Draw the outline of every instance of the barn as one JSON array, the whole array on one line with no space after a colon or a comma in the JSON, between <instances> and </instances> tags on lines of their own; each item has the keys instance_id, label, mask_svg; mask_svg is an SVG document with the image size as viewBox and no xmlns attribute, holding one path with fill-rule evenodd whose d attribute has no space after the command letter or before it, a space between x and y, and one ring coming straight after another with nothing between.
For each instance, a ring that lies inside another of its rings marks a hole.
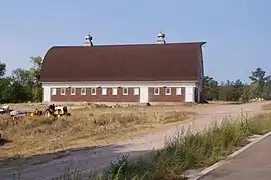
<instances>
[{"instance_id":1,"label":"barn","mask_svg":"<svg viewBox=\"0 0 271 180\"><path fill-rule=\"evenodd\" d=\"M103 103L107 102L114 103L161 103L168 102L172 103L181 102L202 102L203 79L204 71L203 65L202 46L205 42L165 43L165 34L159 33L157 38L157 42L152 44L105 45L93 45L91 36L89 34L85 39L84 46L55 46L49 49L43 60L41 71L40 79L43 89L43 102L84 102Z\"/></svg>"}]
</instances>

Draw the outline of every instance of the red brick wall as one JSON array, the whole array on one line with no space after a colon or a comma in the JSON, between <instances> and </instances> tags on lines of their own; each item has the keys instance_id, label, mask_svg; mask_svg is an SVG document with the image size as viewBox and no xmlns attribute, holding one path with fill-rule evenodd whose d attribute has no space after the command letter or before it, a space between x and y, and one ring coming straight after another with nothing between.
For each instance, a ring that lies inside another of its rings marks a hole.
<instances>
[{"instance_id":1,"label":"red brick wall","mask_svg":"<svg viewBox=\"0 0 271 180\"><path fill-rule=\"evenodd\" d=\"M112 88L107 88L107 95L102 95L102 88L96 88L96 95L92 95L91 92L91 88L86 88L86 95L81 95L81 88L76 88L76 93L75 95L71 95L71 90L70 88L66 88L66 93L65 95L61 95L60 90L61 92L61 88L57 88L56 93L56 95L51 95L51 101L60 102L66 102L64 101L73 102L125 102L139 102L140 100L140 95L134 95L134 88L128 88L128 95L123 95L123 88L118 88L118 94L116 95L112 95ZM182 87L181 90L182 94L177 96L176 91L176 87L171 87L171 94L166 96L165 92L165 88L163 87L158 88L160 89L159 95L154 95L154 88L150 87L149 90L149 102L184 102L185 100L185 87Z\"/></svg>"},{"instance_id":2,"label":"red brick wall","mask_svg":"<svg viewBox=\"0 0 271 180\"><path fill-rule=\"evenodd\" d=\"M51 101L62 102L60 101L66 102L64 101L72 102L70 101L77 102L85 102L83 101L90 102L139 102L139 95L134 95L134 88L128 88L128 95L123 95L123 88L118 88L118 94L116 95L112 95L112 88L107 88L107 95L102 95L102 88L96 88L96 95L92 95L91 92L91 88L86 88L86 95L81 95L81 88L76 88L76 93L75 95L71 95L71 90L70 88L66 88L66 93L65 95L61 95L60 90L61 92L61 88L57 88L57 90L56 95L51 95Z\"/></svg>"},{"instance_id":3,"label":"red brick wall","mask_svg":"<svg viewBox=\"0 0 271 180\"><path fill-rule=\"evenodd\" d=\"M162 87L159 88L159 95L154 95L154 88L150 87L152 88L149 88L149 102L184 102L185 100L185 87L182 87L181 90L181 95L176 95L176 87L171 87L171 95L166 95L165 92L166 88Z\"/></svg>"}]
</instances>

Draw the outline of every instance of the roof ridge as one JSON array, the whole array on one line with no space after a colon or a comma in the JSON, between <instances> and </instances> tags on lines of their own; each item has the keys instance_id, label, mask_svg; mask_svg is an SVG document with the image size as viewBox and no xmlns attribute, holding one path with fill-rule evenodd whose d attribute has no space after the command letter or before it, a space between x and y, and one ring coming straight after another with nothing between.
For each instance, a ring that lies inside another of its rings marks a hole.
<instances>
[{"instance_id":1,"label":"roof ridge","mask_svg":"<svg viewBox=\"0 0 271 180\"><path fill-rule=\"evenodd\" d=\"M121 46L119 47L127 46L125 47L130 46L160 46L177 45L198 44L203 45L207 43L204 41L192 41L190 42L175 42L163 44L150 43L142 44L144 43L132 44L102 44L98 45L100 44L95 45L92 47L90 48L97 47L112 47ZM65 45L56 45L52 47L65 48L72 48L81 47L79 48L84 47L85 49L84 45L71 45L73 46Z\"/></svg>"}]
</instances>

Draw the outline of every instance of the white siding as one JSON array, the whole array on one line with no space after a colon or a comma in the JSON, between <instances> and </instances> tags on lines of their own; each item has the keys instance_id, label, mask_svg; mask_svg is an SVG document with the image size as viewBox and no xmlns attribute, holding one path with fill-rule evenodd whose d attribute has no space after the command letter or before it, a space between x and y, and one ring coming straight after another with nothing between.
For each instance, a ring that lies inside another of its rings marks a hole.
<instances>
[{"instance_id":1,"label":"white siding","mask_svg":"<svg viewBox=\"0 0 271 180\"><path fill-rule=\"evenodd\" d=\"M177 87L176 90L176 95L182 95L182 88L181 87Z\"/></svg>"},{"instance_id":2,"label":"white siding","mask_svg":"<svg viewBox=\"0 0 271 180\"><path fill-rule=\"evenodd\" d=\"M118 93L118 88L113 88L112 91L112 95L117 95Z\"/></svg>"},{"instance_id":3,"label":"white siding","mask_svg":"<svg viewBox=\"0 0 271 180\"><path fill-rule=\"evenodd\" d=\"M148 98L149 96L148 91L148 87L147 87L143 86L145 87L140 87L140 103L147 103L149 101Z\"/></svg>"},{"instance_id":4,"label":"white siding","mask_svg":"<svg viewBox=\"0 0 271 180\"><path fill-rule=\"evenodd\" d=\"M139 95L139 88L134 88L134 95Z\"/></svg>"},{"instance_id":5,"label":"white siding","mask_svg":"<svg viewBox=\"0 0 271 180\"><path fill-rule=\"evenodd\" d=\"M194 87L190 86L186 86L188 87L185 87L185 102L195 102L195 100Z\"/></svg>"},{"instance_id":6,"label":"white siding","mask_svg":"<svg viewBox=\"0 0 271 180\"><path fill-rule=\"evenodd\" d=\"M44 86L43 89L43 101L46 102L50 102L51 100L51 87L49 86Z\"/></svg>"},{"instance_id":7,"label":"white siding","mask_svg":"<svg viewBox=\"0 0 271 180\"><path fill-rule=\"evenodd\" d=\"M107 95L107 88L102 88L102 95Z\"/></svg>"},{"instance_id":8,"label":"white siding","mask_svg":"<svg viewBox=\"0 0 271 180\"><path fill-rule=\"evenodd\" d=\"M51 88L51 95L56 95L57 93L57 92L56 88Z\"/></svg>"}]
</instances>

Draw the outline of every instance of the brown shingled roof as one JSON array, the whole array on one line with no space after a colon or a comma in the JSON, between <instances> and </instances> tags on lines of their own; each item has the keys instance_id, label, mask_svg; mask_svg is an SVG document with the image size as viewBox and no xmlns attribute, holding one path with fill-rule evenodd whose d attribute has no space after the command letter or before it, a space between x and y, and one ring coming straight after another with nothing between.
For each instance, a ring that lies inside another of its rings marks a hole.
<instances>
[{"instance_id":1,"label":"brown shingled roof","mask_svg":"<svg viewBox=\"0 0 271 180\"><path fill-rule=\"evenodd\" d=\"M205 42L194 42L192 43L181 43L159 44L129 45L108 45L88 47L79 46L53 47L48 51L43 61L41 73L40 82L71 82L94 81L179 81L183 80L190 81L197 80L200 72L200 57L201 47Z\"/></svg>"}]
</instances>

